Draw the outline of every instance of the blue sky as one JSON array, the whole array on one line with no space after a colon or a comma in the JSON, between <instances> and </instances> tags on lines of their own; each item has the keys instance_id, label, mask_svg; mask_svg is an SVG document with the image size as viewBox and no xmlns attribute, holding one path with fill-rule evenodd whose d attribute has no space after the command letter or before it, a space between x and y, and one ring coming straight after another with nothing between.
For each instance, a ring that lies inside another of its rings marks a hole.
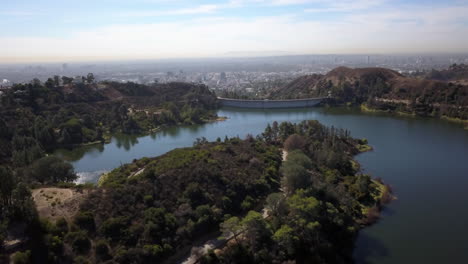
<instances>
[{"instance_id":1,"label":"blue sky","mask_svg":"<svg viewBox=\"0 0 468 264\"><path fill-rule=\"evenodd\" d=\"M82 0L78 1L58 0L2 0L0 7L0 59L4 61L37 61L84 60L100 58L108 59L195 57L209 57L222 56L230 52L256 51L260 52L281 51L293 54L316 53L400 53L427 52L468 52L468 0L429 1L425 0L275 0L212 0L198 1L176 0Z\"/></svg>"}]
</instances>

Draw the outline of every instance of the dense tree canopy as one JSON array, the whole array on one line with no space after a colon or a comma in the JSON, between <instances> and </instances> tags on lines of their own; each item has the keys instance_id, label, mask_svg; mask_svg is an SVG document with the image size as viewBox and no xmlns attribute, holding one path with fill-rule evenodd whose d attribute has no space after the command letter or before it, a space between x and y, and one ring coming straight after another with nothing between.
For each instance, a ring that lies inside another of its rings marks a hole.
<instances>
[{"instance_id":1,"label":"dense tree canopy","mask_svg":"<svg viewBox=\"0 0 468 264\"><path fill-rule=\"evenodd\" d=\"M112 133L118 132L131 133L144 133L165 125L201 123L216 116L210 111L217 107L216 98L206 86L180 83L145 85L130 83L105 82L96 83L92 73L83 78L85 82L72 82L74 78L62 77L62 84L58 75L43 84L37 79L28 84L18 84L3 93L0 97L0 163L12 163L16 166L24 166L28 165L48 152L60 147L71 147L82 144L97 142L102 142Z\"/></svg>"},{"instance_id":2,"label":"dense tree canopy","mask_svg":"<svg viewBox=\"0 0 468 264\"><path fill-rule=\"evenodd\" d=\"M202 263L276 263L287 261L326 263L346 263L350 261L353 242L357 231L367 218L366 209L380 204L382 186L368 176L359 174L352 164L352 155L357 154L364 141L351 138L348 131L323 126L314 120L298 123L275 123L268 127L262 135L255 138L251 136L244 140L234 138L209 142L205 139L198 139L192 148L177 149L157 158L144 158L118 168L103 177L98 188L80 205L80 210L68 224L58 223L45 228L46 257L51 263L72 259L76 262L87 260L94 262L111 260L118 263L146 263L166 261L172 262L176 252L188 252L193 242L207 234L234 240L219 253L212 252L200 259ZM301 139L288 153L286 162L281 160L281 149L289 138ZM32 163L40 175L42 164L56 164L53 159L46 157ZM56 179L51 176L43 181ZM60 169L66 165L58 163ZM61 248L71 249L64 252Z\"/></svg>"}]
</instances>

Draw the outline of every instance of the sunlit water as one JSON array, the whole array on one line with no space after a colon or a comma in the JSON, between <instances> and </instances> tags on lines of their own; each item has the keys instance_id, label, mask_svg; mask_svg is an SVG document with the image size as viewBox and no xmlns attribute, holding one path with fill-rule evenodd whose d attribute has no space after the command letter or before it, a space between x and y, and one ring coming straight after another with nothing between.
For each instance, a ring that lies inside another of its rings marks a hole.
<instances>
[{"instance_id":1,"label":"sunlit water","mask_svg":"<svg viewBox=\"0 0 468 264\"><path fill-rule=\"evenodd\" d=\"M349 129L354 137L367 138L374 151L357 156L365 172L382 179L392 185L398 198L384 210L382 221L362 231L358 237L355 258L357 263L468 263L468 132L457 125L440 120L431 119L399 118L392 116L363 114L356 110L342 109L327 110L320 108L307 109L273 110L264 111L256 110L222 109L217 115L229 117L227 121L213 123L197 126L170 128L153 135L140 137L124 136L115 136L110 144L80 148L72 151L60 150L56 153L70 160L79 174L81 182L88 181L95 182L101 173L138 158L161 155L175 148L191 146L197 138L206 137L209 141L219 138L260 134L268 123L286 121L297 122L309 119L316 119L326 125Z\"/></svg>"}]
</instances>

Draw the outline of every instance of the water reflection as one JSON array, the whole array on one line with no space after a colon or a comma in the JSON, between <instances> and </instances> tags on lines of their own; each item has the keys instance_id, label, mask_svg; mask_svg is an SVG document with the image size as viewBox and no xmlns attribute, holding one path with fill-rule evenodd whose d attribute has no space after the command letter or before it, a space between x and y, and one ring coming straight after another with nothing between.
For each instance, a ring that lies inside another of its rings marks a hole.
<instances>
[{"instance_id":1,"label":"water reflection","mask_svg":"<svg viewBox=\"0 0 468 264\"><path fill-rule=\"evenodd\" d=\"M74 162L79 160L82 159L85 155L93 157L91 156L96 156L103 152L105 147L104 144L99 143L97 144L90 145L86 146L83 146L72 149L60 149L54 152L54 154L59 156L65 160L70 162Z\"/></svg>"},{"instance_id":2,"label":"water reflection","mask_svg":"<svg viewBox=\"0 0 468 264\"><path fill-rule=\"evenodd\" d=\"M112 138L113 142L115 140L116 145L118 148L122 148L122 147L127 151L128 151L132 148L131 147L139 143L138 138L139 137L135 135L117 134Z\"/></svg>"},{"instance_id":3,"label":"water reflection","mask_svg":"<svg viewBox=\"0 0 468 264\"><path fill-rule=\"evenodd\" d=\"M387 257L390 253L388 249L382 242L379 238L373 237L367 234L361 234L359 237L359 247L355 250L354 255L355 262L358 264L369 264L373 263L371 259Z\"/></svg>"}]
</instances>

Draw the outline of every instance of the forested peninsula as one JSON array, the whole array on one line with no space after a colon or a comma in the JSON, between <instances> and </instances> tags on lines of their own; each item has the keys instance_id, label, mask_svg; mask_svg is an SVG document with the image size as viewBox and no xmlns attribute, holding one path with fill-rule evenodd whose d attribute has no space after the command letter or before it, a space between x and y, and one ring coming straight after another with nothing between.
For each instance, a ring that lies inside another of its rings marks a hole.
<instances>
[{"instance_id":1,"label":"forested peninsula","mask_svg":"<svg viewBox=\"0 0 468 264\"><path fill-rule=\"evenodd\" d=\"M214 143L201 138L190 148L176 149L160 157L140 159L115 169L101 179L98 187L69 186L79 199L79 206L64 216L51 214L49 210L41 209L39 218L28 190L23 182L12 181L13 192L2 188L2 214L8 213L10 221L27 223L26 233L29 238L21 251L13 255L16 263L121 263L171 263L183 252L189 252L194 243L209 237L226 237L231 241L218 249L201 255L198 261L204 263L278 263L286 261L301 263L351 263L355 236L360 229L376 220L381 206L392 198L388 186L360 172L358 163L352 159L354 155L370 149L365 140L351 138L348 130L325 127L316 121L304 121L297 124L276 122L268 126L262 134L256 137L218 139ZM48 191L44 188L33 191L39 197ZM6 179L12 179L12 171L0 174ZM55 179L66 182L73 179L72 171L69 179ZM64 208L68 205L49 205Z\"/></svg>"}]
</instances>

